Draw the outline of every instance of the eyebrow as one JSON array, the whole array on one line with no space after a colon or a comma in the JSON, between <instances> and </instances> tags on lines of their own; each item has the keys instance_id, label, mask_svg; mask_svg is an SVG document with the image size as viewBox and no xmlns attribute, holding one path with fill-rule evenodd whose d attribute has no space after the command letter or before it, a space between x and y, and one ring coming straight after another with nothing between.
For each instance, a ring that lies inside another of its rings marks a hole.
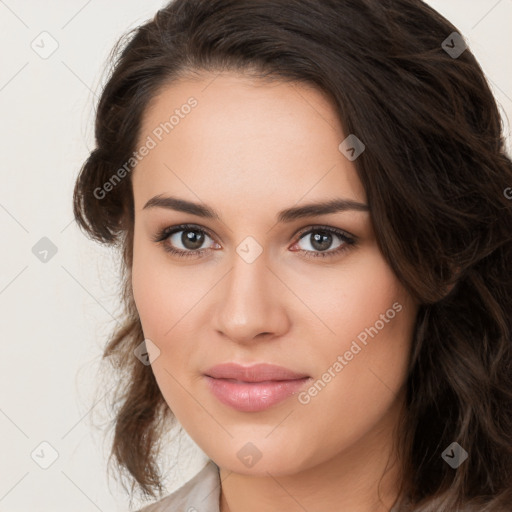
<instances>
[{"instance_id":1,"label":"eyebrow","mask_svg":"<svg viewBox=\"0 0 512 512\"><path fill-rule=\"evenodd\" d=\"M370 207L366 204L349 199L339 198L322 202L312 203L297 207L286 208L277 214L277 221L281 223L285 223L306 217L323 215L347 211L350 210L368 212ZM201 217L214 220L220 220L219 214L211 207L170 196L158 195L148 200L142 209L157 208L162 208L192 214Z\"/></svg>"}]
</instances>

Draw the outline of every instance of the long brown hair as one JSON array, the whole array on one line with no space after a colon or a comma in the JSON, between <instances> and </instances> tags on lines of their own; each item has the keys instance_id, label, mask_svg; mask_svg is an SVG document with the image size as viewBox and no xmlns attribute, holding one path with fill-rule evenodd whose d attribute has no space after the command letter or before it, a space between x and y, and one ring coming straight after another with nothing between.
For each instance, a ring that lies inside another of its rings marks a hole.
<instances>
[{"instance_id":1,"label":"long brown hair","mask_svg":"<svg viewBox=\"0 0 512 512\"><path fill-rule=\"evenodd\" d=\"M400 449L404 466L401 511L431 512L464 510L494 512L512 509L512 205L512 164L505 152L499 111L483 73L469 48L464 49L456 28L421 0L176 0L118 42L112 54L113 68L98 104L95 129L96 147L82 166L74 191L74 215L80 227L94 240L119 247L122 257L124 321L110 336L102 357L117 371L118 385L112 395L114 439L110 458L146 498L164 490L158 460L161 436L174 417L162 397L150 366L143 365L132 353L144 338L131 290L134 209L129 171L106 192L105 184L131 159L140 135L141 119L150 100L165 86L196 71L250 71L256 77L310 83L331 97L346 134L355 133L367 148L354 163L365 188L380 249L400 281L420 303L410 358ZM443 460L443 451L455 442L468 452L468 458L456 470ZM460 56L442 46L445 40L458 45Z\"/></svg>"}]
</instances>

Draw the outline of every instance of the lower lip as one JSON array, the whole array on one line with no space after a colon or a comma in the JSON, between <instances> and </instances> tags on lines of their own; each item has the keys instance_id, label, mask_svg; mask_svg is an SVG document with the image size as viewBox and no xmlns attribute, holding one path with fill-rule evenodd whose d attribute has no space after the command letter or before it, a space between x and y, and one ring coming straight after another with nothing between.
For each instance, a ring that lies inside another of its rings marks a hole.
<instances>
[{"instance_id":1,"label":"lower lip","mask_svg":"<svg viewBox=\"0 0 512 512\"><path fill-rule=\"evenodd\" d=\"M206 379L210 389L220 402L237 410L245 412L255 412L264 410L286 399L301 389L311 379L308 377L296 380L278 381L270 381L251 383L225 379L217 379L207 376Z\"/></svg>"}]
</instances>

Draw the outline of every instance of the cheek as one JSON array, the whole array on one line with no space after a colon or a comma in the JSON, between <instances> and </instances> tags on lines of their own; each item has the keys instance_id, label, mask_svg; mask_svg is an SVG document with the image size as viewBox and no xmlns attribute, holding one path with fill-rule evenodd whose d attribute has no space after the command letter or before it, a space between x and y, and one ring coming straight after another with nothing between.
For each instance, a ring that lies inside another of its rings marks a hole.
<instances>
[{"instance_id":1,"label":"cheek","mask_svg":"<svg viewBox=\"0 0 512 512\"><path fill-rule=\"evenodd\" d=\"M328 294L331 300L325 303L320 313L336 335L322 338L314 353L309 353L317 370L314 383L297 398L303 408L299 410L309 422L311 431L317 436L320 431L324 437L323 443L330 449L337 450L342 444L354 442L381 421L391 407L406 379L407 366L416 312L416 306L410 299L398 280L378 251L362 255L353 266L333 275ZM330 426L325 424L326 413L331 420Z\"/></svg>"},{"instance_id":2,"label":"cheek","mask_svg":"<svg viewBox=\"0 0 512 512\"><path fill-rule=\"evenodd\" d=\"M385 315L395 302L404 302L406 295L400 283L376 247L375 247L370 250L362 251L354 256L350 263L331 273L323 289L317 288L316 294L318 307L326 322L333 330L337 339L348 341L355 337L361 332L372 326L378 321L382 331L389 331L397 321L385 322L385 329L381 326L380 315ZM394 310L387 316L395 317Z\"/></svg>"},{"instance_id":3,"label":"cheek","mask_svg":"<svg viewBox=\"0 0 512 512\"><path fill-rule=\"evenodd\" d=\"M398 391L406 376L407 365L416 313L417 309L379 251L368 251L353 260L353 265L333 274L328 290L329 300L322 302L323 306L319 313L335 334L324 339L318 364L329 383L328 390L320 392L324 397L318 401L318 405L323 401L343 402L345 410L358 408L357 404L364 408L380 397L384 402L391 397L390 390ZM329 373L337 376L331 379Z\"/></svg>"},{"instance_id":4,"label":"cheek","mask_svg":"<svg viewBox=\"0 0 512 512\"><path fill-rule=\"evenodd\" d=\"M197 344L200 337L196 335L195 326L204 322L197 322L196 315L199 310L196 306L200 303L207 289L212 286L207 275L201 275L192 267L177 267L170 264L166 254L144 244L138 245L135 239L132 272L132 283L133 295L145 339L151 340L159 349L159 356L152 366L156 378L162 389L170 390L170 395L174 394L175 383L170 374L178 376L186 373L192 375L193 371L190 366L191 354L202 352ZM192 280L196 280L198 284L191 287Z\"/></svg>"},{"instance_id":5,"label":"cheek","mask_svg":"<svg viewBox=\"0 0 512 512\"><path fill-rule=\"evenodd\" d=\"M176 333L184 326L178 322L186 313L186 302L182 294L172 293L176 289L186 290L169 272L169 267L157 262L154 254L144 247L138 248L135 242L132 272L132 283L133 295L145 338L150 340L158 347L159 353L152 363L151 367L155 378L165 400L173 413L180 415L187 415L187 407L191 406L189 398L178 383L185 380L181 372L187 371L186 362L189 358L187 351L191 349L190 344L174 342Z\"/></svg>"},{"instance_id":6,"label":"cheek","mask_svg":"<svg viewBox=\"0 0 512 512\"><path fill-rule=\"evenodd\" d=\"M168 263L167 255L161 247L156 247L142 239L142 235L135 230L132 271L132 284L133 296L146 338L164 339L165 334L169 331L180 316L186 313L186 306L194 297L190 287L186 286L186 272L176 270L172 272L172 265ZM188 296L191 300L186 300Z\"/></svg>"},{"instance_id":7,"label":"cheek","mask_svg":"<svg viewBox=\"0 0 512 512\"><path fill-rule=\"evenodd\" d=\"M172 306L176 296L169 287L169 281L165 266L160 263L160 256L155 258L155 250L142 242L136 232L134 239L132 274L132 284L133 296L143 329L145 337L151 339L162 339L162 334L168 331L172 326L172 313L176 309Z\"/></svg>"}]
</instances>

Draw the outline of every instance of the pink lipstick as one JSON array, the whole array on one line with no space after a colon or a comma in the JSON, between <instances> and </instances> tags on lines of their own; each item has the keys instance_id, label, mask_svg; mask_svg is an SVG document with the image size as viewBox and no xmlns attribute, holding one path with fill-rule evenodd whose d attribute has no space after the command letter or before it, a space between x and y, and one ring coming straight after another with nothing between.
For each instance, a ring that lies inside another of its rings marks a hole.
<instances>
[{"instance_id":1,"label":"pink lipstick","mask_svg":"<svg viewBox=\"0 0 512 512\"><path fill-rule=\"evenodd\" d=\"M304 387L311 378L306 374L294 372L284 367L268 364L258 364L248 367L233 363L225 363L211 368L204 373L210 390L220 402L242 412L255 412L264 410L284 400Z\"/></svg>"}]
</instances>

